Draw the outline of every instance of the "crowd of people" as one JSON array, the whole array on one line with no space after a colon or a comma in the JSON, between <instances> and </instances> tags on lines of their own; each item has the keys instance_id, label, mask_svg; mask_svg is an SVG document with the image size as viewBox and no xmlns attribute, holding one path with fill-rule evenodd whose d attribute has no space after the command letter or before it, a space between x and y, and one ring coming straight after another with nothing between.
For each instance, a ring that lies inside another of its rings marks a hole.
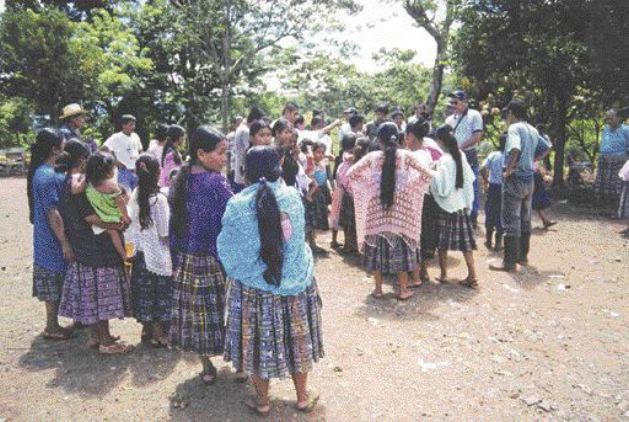
<instances>
[{"instance_id":1,"label":"crowd of people","mask_svg":"<svg viewBox=\"0 0 629 422\"><path fill-rule=\"evenodd\" d=\"M125 354L135 349L110 332L109 320L132 317L142 324L141 340L157 348L168 347L197 353L202 361L201 381L212 385L218 374L210 358L220 356L233 365L238 380L251 379L257 396L246 404L261 416L270 413L269 379L291 376L295 386L298 410L308 412L315 406L319 395L308 391L308 373L324 353L319 296L313 254L330 253L317 242L317 232L332 230L332 247L346 254L361 254L363 267L374 276L373 299L383 299L383 276L396 275L396 298L402 302L412 297L416 287L430 281L426 263L437 254L440 271L437 282L448 282L448 252L461 251L469 273L459 284L472 289L480 286L474 260L482 181L487 195L485 203L486 247L504 252L504 260L490 269L513 272L529 261L532 210L542 210L550 204L536 165L551 150L551 143L527 121L527 104L515 98L503 110L508 129L499 142L499 148L480 163L477 147L484 133L482 115L469 107L466 92L458 89L449 95L451 112L444 125L434 128L423 104L408 121L401 110L380 105L372 122L350 106L342 118L327 124L322 112L314 110L308 126L296 103L287 103L281 116L273 121L258 107L252 107L246 118L235 119L234 131L226 135L211 126L200 126L189 134L179 125L159 125L145 152L135 131L135 118L131 114L120 117L121 129L99 146L80 137L86 112L77 103L64 107L61 129L41 129L32 147L28 181L30 219L34 227L33 295L45 303L47 319L43 337L62 341L72 336L72 328L60 326L58 316L71 318L76 326L90 327L88 346L104 354ZM331 133L338 129L340 150L335 154ZM557 224L541 214L544 227ZM613 128L614 149L621 144ZM624 135L624 152L629 146L629 135ZM337 238L343 230L343 245ZM628 195L625 181L623 197Z\"/></svg>"}]
</instances>

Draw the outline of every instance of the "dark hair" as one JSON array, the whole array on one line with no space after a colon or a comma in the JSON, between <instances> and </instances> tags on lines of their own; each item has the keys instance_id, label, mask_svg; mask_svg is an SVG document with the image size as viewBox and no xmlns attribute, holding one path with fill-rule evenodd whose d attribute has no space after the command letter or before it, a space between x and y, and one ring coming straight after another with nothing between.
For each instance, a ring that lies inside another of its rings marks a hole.
<instances>
[{"instance_id":1,"label":"dark hair","mask_svg":"<svg viewBox=\"0 0 629 422\"><path fill-rule=\"evenodd\" d=\"M32 224L34 221L34 201L32 184L35 172L52 154L53 149L61 146L64 140L63 136L58 130L51 128L44 128L37 134L35 143L31 145L31 159L27 176L27 192L29 208L29 220Z\"/></svg>"},{"instance_id":2,"label":"dark hair","mask_svg":"<svg viewBox=\"0 0 629 422\"><path fill-rule=\"evenodd\" d=\"M166 138L166 143L163 148L161 160L161 165L163 166L165 158L171 150L174 154L174 160L177 165L180 165L182 161L181 157L174 143L180 139L185 135L185 130L182 126L176 125L172 125L168 128Z\"/></svg>"},{"instance_id":3,"label":"dark hair","mask_svg":"<svg viewBox=\"0 0 629 422\"><path fill-rule=\"evenodd\" d=\"M381 143L377 140L372 140L374 141L370 141L368 147L367 146L367 151L368 153L376 151L383 151Z\"/></svg>"},{"instance_id":4,"label":"dark hair","mask_svg":"<svg viewBox=\"0 0 629 422\"><path fill-rule=\"evenodd\" d=\"M286 151L278 147L276 150L282 158L282 177L287 186L296 186L296 181L299 170L299 164L294 158L290 151Z\"/></svg>"},{"instance_id":5,"label":"dark hair","mask_svg":"<svg viewBox=\"0 0 629 422\"><path fill-rule=\"evenodd\" d=\"M458 189L463 187L463 170L461 153L456 139L453 134L453 128L448 125L443 125L436 130L436 138L441 141L447 152L451 154L456 164L456 182L455 187Z\"/></svg>"},{"instance_id":6,"label":"dark hair","mask_svg":"<svg viewBox=\"0 0 629 422\"><path fill-rule=\"evenodd\" d=\"M143 154L136 160L135 167L138 178L137 199L139 210L139 222L142 230L147 229L154 224L151 214L150 204L149 201L152 196L160 191L158 183L160 172L160 166L158 160L147 154Z\"/></svg>"},{"instance_id":7,"label":"dark hair","mask_svg":"<svg viewBox=\"0 0 629 422\"><path fill-rule=\"evenodd\" d=\"M527 107L526 103L522 100L517 98L515 98L510 101L506 107L505 106L506 111L511 111L514 116L518 119L523 120L527 118Z\"/></svg>"},{"instance_id":8,"label":"dark hair","mask_svg":"<svg viewBox=\"0 0 629 422\"><path fill-rule=\"evenodd\" d=\"M181 170L175 179L171 199L172 224L176 234L180 236L184 236L187 225L187 183L191 166L199 163L197 155L199 150L210 152L215 150L220 142L225 139L225 135L213 127L207 125L203 125L194 130L190 138L188 151L190 160L182 166Z\"/></svg>"},{"instance_id":9,"label":"dark hair","mask_svg":"<svg viewBox=\"0 0 629 422\"><path fill-rule=\"evenodd\" d=\"M502 133L499 139L499 151L504 152L508 135L506 134L508 133Z\"/></svg>"},{"instance_id":10,"label":"dark hair","mask_svg":"<svg viewBox=\"0 0 629 422\"><path fill-rule=\"evenodd\" d=\"M136 120L136 119L133 115L125 114L126 115L122 115L120 120L121 124L121 125L125 125L132 121L135 122Z\"/></svg>"},{"instance_id":11,"label":"dark hair","mask_svg":"<svg viewBox=\"0 0 629 422\"><path fill-rule=\"evenodd\" d=\"M252 138L259 132L264 129L270 129L269 125L263 120L257 120L253 122L252 122L249 129L249 133L251 138Z\"/></svg>"},{"instance_id":12,"label":"dark hair","mask_svg":"<svg viewBox=\"0 0 629 422\"><path fill-rule=\"evenodd\" d=\"M296 119L295 121L295 125L304 124L305 124L305 120L304 116L300 114Z\"/></svg>"},{"instance_id":13,"label":"dark hair","mask_svg":"<svg viewBox=\"0 0 629 422\"><path fill-rule=\"evenodd\" d=\"M90 155L90 151L88 147L80 141L75 138L73 138L65 142L63 154L57 159L57 164L56 171L61 171L65 172L70 170L77 166L81 159L87 159Z\"/></svg>"},{"instance_id":14,"label":"dark hair","mask_svg":"<svg viewBox=\"0 0 629 422\"><path fill-rule=\"evenodd\" d=\"M356 127L358 124L366 122L365 121L365 117L359 114L352 114L350 118L349 119L349 124L352 129Z\"/></svg>"},{"instance_id":15,"label":"dark hair","mask_svg":"<svg viewBox=\"0 0 629 422\"><path fill-rule=\"evenodd\" d=\"M406 133L408 134L412 133L416 138L420 140L424 138L428 133L430 129L430 125L428 121L422 116L407 125L406 129Z\"/></svg>"},{"instance_id":16,"label":"dark hair","mask_svg":"<svg viewBox=\"0 0 629 422\"><path fill-rule=\"evenodd\" d=\"M356 144L354 148L354 163L358 162L358 161L368 153L368 149L371 143L371 142L368 137L361 137L356 140Z\"/></svg>"},{"instance_id":17,"label":"dark hair","mask_svg":"<svg viewBox=\"0 0 629 422\"><path fill-rule=\"evenodd\" d=\"M324 124L324 122L323 118L319 115L316 115L312 117L311 122L310 124L313 129L317 126Z\"/></svg>"},{"instance_id":18,"label":"dark hair","mask_svg":"<svg viewBox=\"0 0 629 422\"><path fill-rule=\"evenodd\" d=\"M247 153L245 161L246 177L250 183L259 182L255 199L255 209L257 217L260 240L260 258L268 266L263 276L267 283L276 286L280 286L282 275L283 253L283 236L280 211L275 195L267 183L277 181L281 173L279 154L274 148L265 146L257 146L250 149Z\"/></svg>"},{"instance_id":19,"label":"dark hair","mask_svg":"<svg viewBox=\"0 0 629 422\"><path fill-rule=\"evenodd\" d=\"M351 149L355 147L357 139L356 135L352 133L348 133L350 134L345 134L341 140L341 148L343 152Z\"/></svg>"},{"instance_id":20,"label":"dark hair","mask_svg":"<svg viewBox=\"0 0 629 422\"><path fill-rule=\"evenodd\" d=\"M377 113L382 113L386 115L388 112L389 108L387 103L381 103L376 106L375 111Z\"/></svg>"},{"instance_id":21,"label":"dark hair","mask_svg":"<svg viewBox=\"0 0 629 422\"><path fill-rule=\"evenodd\" d=\"M396 154L398 146L398 130L396 125L390 121L382 124L378 130L377 136L381 144L384 148L384 160L382 168L382 173L380 187L380 200L383 207L388 209L393 205L394 199L396 179Z\"/></svg>"},{"instance_id":22,"label":"dark hair","mask_svg":"<svg viewBox=\"0 0 629 422\"><path fill-rule=\"evenodd\" d=\"M292 102L287 102L283 109L282 114L283 115L288 111L298 111L299 109L299 108L296 103Z\"/></svg>"},{"instance_id":23,"label":"dark hair","mask_svg":"<svg viewBox=\"0 0 629 422\"><path fill-rule=\"evenodd\" d=\"M314 142L308 138L305 138L300 141L300 149L302 153L306 153L307 151L307 147L310 146L312 147L314 144Z\"/></svg>"},{"instance_id":24,"label":"dark hair","mask_svg":"<svg viewBox=\"0 0 629 422\"><path fill-rule=\"evenodd\" d=\"M157 125L155 132L155 137L159 142L163 142L166 139L168 130L169 129L169 125L162 123L161 123Z\"/></svg>"},{"instance_id":25,"label":"dark hair","mask_svg":"<svg viewBox=\"0 0 629 422\"><path fill-rule=\"evenodd\" d=\"M261 108L257 106L253 106L250 110L250 111L247 117L247 123L250 124L255 121L260 120L265 116L264 112Z\"/></svg>"},{"instance_id":26,"label":"dark hair","mask_svg":"<svg viewBox=\"0 0 629 422\"><path fill-rule=\"evenodd\" d=\"M101 182L109 177L110 173L114 171L115 161L112 155L108 153L97 152L89 157L86 169L86 180L94 186L98 186Z\"/></svg>"},{"instance_id":27,"label":"dark hair","mask_svg":"<svg viewBox=\"0 0 629 422\"><path fill-rule=\"evenodd\" d=\"M314 141L312 145L312 150L313 154L316 150L323 148L325 152L326 146L326 144L320 141Z\"/></svg>"},{"instance_id":28,"label":"dark hair","mask_svg":"<svg viewBox=\"0 0 629 422\"><path fill-rule=\"evenodd\" d=\"M272 128L272 135L275 137L279 135L279 133L280 133L286 129L288 129L292 130L293 126L290 121L284 118L280 118L275 121L275 122Z\"/></svg>"}]
</instances>

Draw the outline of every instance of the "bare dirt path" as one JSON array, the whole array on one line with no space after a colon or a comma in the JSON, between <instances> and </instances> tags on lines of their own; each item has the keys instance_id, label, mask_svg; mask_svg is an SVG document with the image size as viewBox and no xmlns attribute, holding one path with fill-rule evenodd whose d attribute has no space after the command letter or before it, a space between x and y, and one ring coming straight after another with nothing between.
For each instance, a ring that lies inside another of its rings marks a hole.
<instances>
[{"instance_id":1,"label":"bare dirt path","mask_svg":"<svg viewBox=\"0 0 629 422\"><path fill-rule=\"evenodd\" d=\"M371 300L372 282L354 260L331 253L317 261L317 276L324 304L323 313L326 357L313 371L311 386L322 394L319 408L307 417L292 410L294 397L290 380L272 382L274 408L270 420L376 420L399 421L424 420L629 420L629 241L618 234L623 225L589 216L560 203L551 210L561 222L552 232L536 231L532 239L531 266L518 275L489 273L486 261L498 258L481 247L475 256L482 286L477 292L456 286L431 284L421 287L407 304L394 300L391 284L385 286L386 300ZM129 356L102 356L86 348L87 332L66 343L42 341L44 307L31 297L32 246L31 229L27 219L24 179L0 179L0 420L32 421L133 420L221 421L257 420L242 404L248 389L234 382L230 368L218 358L221 377L214 386L204 387L196 375L199 369L196 357L141 346ZM132 343L139 343L140 326L132 319L112 322L113 331ZM460 255L452 254L450 276L463 278L465 268ZM320 237L322 246L330 240Z\"/></svg>"}]
</instances>

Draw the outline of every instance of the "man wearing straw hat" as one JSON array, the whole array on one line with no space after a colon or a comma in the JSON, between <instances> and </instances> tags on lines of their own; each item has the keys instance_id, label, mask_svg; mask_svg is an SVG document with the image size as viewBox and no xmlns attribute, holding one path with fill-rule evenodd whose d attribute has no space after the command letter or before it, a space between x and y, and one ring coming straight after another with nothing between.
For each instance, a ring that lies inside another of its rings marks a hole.
<instances>
[{"instance_id":1,"label":"man wearing straw hat","mask_svg":"<svg viewBox=\"0 0 629 422\"><path fill-rule=\"evenodd\" d=\"M89 148L91 153L94 153L98 147L96 143L92 140L84 140L81 134L81 130L85 124L85 116L88 112L85 110L77 103L74 103L64 106L62 115L58 119L63 122L59 129L66 141L71 139L75 139L84 143Z\"/></svg>"}]
</instances>

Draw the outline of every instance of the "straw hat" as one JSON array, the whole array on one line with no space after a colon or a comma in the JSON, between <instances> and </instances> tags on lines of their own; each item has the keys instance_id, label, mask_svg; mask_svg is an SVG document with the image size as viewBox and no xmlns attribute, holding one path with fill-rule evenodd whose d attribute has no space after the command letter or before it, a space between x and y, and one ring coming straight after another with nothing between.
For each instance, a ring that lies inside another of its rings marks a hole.
<instances>
[{"instance_id":1,"label":"straw hat","mask_svg":"<svg viewBox=\"0 0 629 422\"><path fill-rule=\"evenodd\" d=\"M58 119L62 120L79 115L83 115L88 113L87 111L83 109L80 105L76 103L73 103L68 105L63 108L63 114Z\"/></svg>"}]
</instances>

